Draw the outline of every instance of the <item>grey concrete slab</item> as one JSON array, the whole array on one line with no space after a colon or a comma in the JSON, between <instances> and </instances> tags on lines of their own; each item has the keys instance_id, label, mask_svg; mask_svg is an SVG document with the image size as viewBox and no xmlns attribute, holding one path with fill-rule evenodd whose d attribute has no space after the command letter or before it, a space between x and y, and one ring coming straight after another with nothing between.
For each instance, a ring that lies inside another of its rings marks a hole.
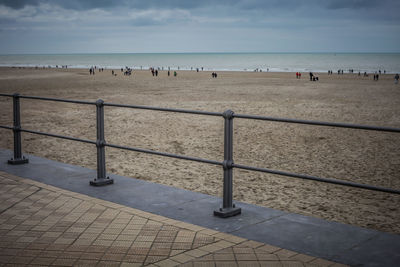
<instances>
[{"instance_id":1,"label":"grey concrete slab","mask_svg":"<svg viewBox=\"0 0 400 267\"><path fill-rule=\"evenodd\" d=\"M321 219L294 214L287 214L271 220L249 227L242 228L232 233L239 236L249 238L258 241L268 240L269 244L310 255L318 255L323 258L331 260L336 259L337 256L357 245L367 241L377 235L380 232L334 222L326 221Z\"/></svg>"},{"instance_id":2,"label":"grey concrete slab","mask_svg":"<svg viewBox=\"0 0 400 267\"><path fill-rule=\"evenodd\" d=\"M47 160L43 160L42 158L29 155L29 164L13 165L7 164L8 159L12 158L13 153L8 150L0 150L0 158L2 169L7 169L15 175L25 177L30 177L28 176L36 177L36 179L49 180L59 179L59 177L68 177L79 176L91 173L94 175L95 173L94 171L81 167L72 165L64 164L54 161Z\"/></svg>"},{"instance_id":3,"label":"grey concrete slab","mask_svg":"<svg viewBox=\"0 0 400 267\"><path fill-rule=\"evenodd\" d=\"M242 215L224 219L213 217L213 211L221 206L222 200L216 197L118 175L109 175L115 180L115 184L102 187L93 187L88 184L96 175L96 171L29 155L30 164L20 165L7 165L7 160L12 157L12 151L0 149L0 170L12 174L31 179L61 188L135 208L145 211L220 231L234 234L246 238L262 242L313 256L356 266L395 266L399 264L400 235L390 234L339 223L331 222L316 218L293 214L254 205L238 202L237 206L242 208Z\"/></svg>"},{"instance_id":4,"label":"grey concrete slab","mask_svg":"<svg viewBox=\"0 0 400 267\"><path fill-rule=\"evenodd\" d=\"M7 159L11 157L12 153L11 151L0 150L0 170L6 171L12 174L31 179L61 188L88 195L102 199L133 207L151 212L155 212L163 209L169 207L200 199L206 198L210 196L185 190L181 190L176 188L135 179L111 174L109 177L115 180L115 185L99 187L89 186L89 181L96 177L96 171L77 166L62 163L29 155L29 164L15 165L11 165L7 164Z\"/></svg>"},{"instance_id":5,"label":"grey concrete slab","mask_svg":"<svg viewBox=\"0 0 400 267\"><path fill-rule=\"evenodd\" d=\"M365 266L377 267L378 266L400 266L400 247L399 236L391 234L381 232L373 238L372 238L367 241L355 246L349 250L344 251L339 255L334 257L340 261L345 262L352 266L356 266L363 262Z\"/></svg>"},{"instance_id":6,"label":"grey concrete slab","mask_svg":"<svg viewBox=\"0 0 400 267\"><path fill-rule=\"evenodd\" d=\"M238 202L236 205L242 209L242 215L228 218L220 218L213 215L213 211L221 206L221 199L217 197L209 197L175 206L160 211L160 214L167 217L172 217L178 220L182 220L193 224L197 224L201 223L201 226L223 232L229 233L250 225L253 225L286 214L285 212L256 206L254 205Z\"/></svg>"}]
</instances>

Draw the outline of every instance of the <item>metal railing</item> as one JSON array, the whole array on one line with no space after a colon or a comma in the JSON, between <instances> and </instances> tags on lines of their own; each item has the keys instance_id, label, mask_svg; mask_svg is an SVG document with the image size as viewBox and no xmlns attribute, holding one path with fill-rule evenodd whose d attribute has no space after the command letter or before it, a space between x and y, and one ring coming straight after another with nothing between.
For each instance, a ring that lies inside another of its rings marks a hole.
<instances>
[{"instance_id":1,"label":"metal railing","mask_svg":"<svg viewBox=\"0 0 400 267\"><path fill-rule=\"evenodd\" d=\"M335 179L293 173L265 168L260 168L233 163L233 118L291 123L357 129L373 131L378 131L400 133L400 128L382 127L362 125L338 123L280 118L239 114L235 114L232 110L227 110L222 113L155 107L106 103L100 99L94 102L30 96L25 96L17 94L0 94L0 96L13 98L13 127L0 125L0 128L13 130L14 138L14 157L7 162L10 164L19 164L28 163L29 160L22 155L21 132L47 136L92 144L96 145L97 149L97 177L90 181L90 185L96 186L100 186L114 183L114 180L108 177L106 172L105 157L105 147L108 147L180 159L215 165L223 167L223 200L222 207L214 211L214 216L225 217L230 217L241 213L241 207L236 207L233 201L233 168L267 173L334 184L396 194L400 194L400 190L363 184ZM206 159L149 150L106 143L104 133L104 106L149 110L166 112L181 113L209 116L224 117L224 158L223 162ZM20 118L20 98L47 101L53 101L96 106L96 124L97 140L95 141L36 131L22 128Z\"/></svg>"}]
</instances>

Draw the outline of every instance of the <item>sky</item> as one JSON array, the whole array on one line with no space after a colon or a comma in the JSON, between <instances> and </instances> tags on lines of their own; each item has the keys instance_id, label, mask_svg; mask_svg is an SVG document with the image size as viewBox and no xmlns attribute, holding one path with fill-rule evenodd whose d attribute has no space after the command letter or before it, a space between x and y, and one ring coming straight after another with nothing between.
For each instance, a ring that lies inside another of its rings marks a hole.
<instances>
[{"instance_id":1,"label":"sky","mask_svg":"<svg viewBox=\"0 0 400 267\"><path fill-rule=\"evenodd\" d=\"M162 53L213 52L400 52L400 0L394 0L196 0L86 0L0 0L0 54L39 53Z\"/></svg>"}]
</instances>

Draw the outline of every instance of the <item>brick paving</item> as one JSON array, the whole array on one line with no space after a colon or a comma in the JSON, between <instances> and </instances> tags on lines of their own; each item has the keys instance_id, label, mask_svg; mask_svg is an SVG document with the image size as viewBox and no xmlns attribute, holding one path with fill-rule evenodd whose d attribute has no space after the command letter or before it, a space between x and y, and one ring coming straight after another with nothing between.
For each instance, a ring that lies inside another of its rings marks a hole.
<instances>
[{"instance_id":1,"label":"brick paving","mask_svg":"<svg viewBox=\"0 0 400 267\"><path fill-rule=\"evenodd\" d=\"M0 172L0 266L136 266L343 266L343 265L257 242L156 215L58 188L27 179Z\"/></svg>"}]
</instances>

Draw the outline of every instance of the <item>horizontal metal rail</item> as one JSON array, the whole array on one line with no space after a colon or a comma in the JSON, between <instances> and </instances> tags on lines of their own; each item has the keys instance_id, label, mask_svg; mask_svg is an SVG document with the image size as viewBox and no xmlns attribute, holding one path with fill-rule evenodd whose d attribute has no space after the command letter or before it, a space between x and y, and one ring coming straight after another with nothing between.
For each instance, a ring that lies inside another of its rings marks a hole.
<instances>
[{"instance_id":1,"label":"horizontal metal rail","mask_svg":"<svg viewBox=\"0 0 400 267\"><path fill-rule=\"evenodd\" d=\"M0 93L0 96L7 97L13 97L13 95L11 94L4 94Z\"/></svg>"},{"instance_id":2,"label":"horizontal metal rail","mask_svg":"<svg viewBox=\"0 0 400 267\"><path fill-rule=\"evenodd\" d=\"M120 104L108 103L104 103L104 106L119 107L124 108L141 109L157 111L171 112L178 113L184 113L200 115L215 116L222 116L223 114L224 113L212 112L200 111L190 110L180 109L166 108L154 107L150 106L130 105Z\"/></svg>"},{"instance_id":3,"label":"horizontal metal rail","mask_svg":"<svg viewBox=\"0 0 400 267\"><path fill-rule=\"evenodd\" d=\"M290 177L327 183L347 186L383 192L396 194L400 194L400 190L393 189L362 184L346 181L329 178L325 178L314 176L293 173L265 168L254 167L233 163L231 167L247 170L260 172L273 174ZM125 150L167 157L179 159L210 164L214 165L223 166L223 162L187 156L173 154L164 152L160 152L152 150L137 148L130 147L106 143L105 146ZM32 130L24 129L19 129L23 132L34 134L41 135L86 143L95 144L97 143L94 141L83 139L41 132ZM0 126L0 128L11 129L12 131L13 127L4 126Z\"/></svg>"},{"instance_id":4,"label":"horizontal metal rail","mask_svg":"<svg viewBox=\"0 0 400 267\"><path fill-rule=\"evenodd\" d=\"M253 115L239 114L234 113L233 117L237 118L258 120L290 123L323 126L356 129L390 132L400 132L400 128L388 127L373 126L353 124L347 123L340 123L317 121L297 119L293 119L273 117ZM191 114L213 116L223 116L223 113L219 112L212 112L191 110L181 109L165 108L149 106L134 105L107 103L106 102L102 104L105 106L126 108L139 109L158 111L170 112L179 113L186 113ZM91 101L87 101L73 100L53 98L30 96L19 95L20 98L41 100L46 101L53 101L70 103L83 104L96 105L96 102ZM0 94L0 96L13 97L13 94Z\"/></svg>"},{"instance_id":5,"label":"horizontal metal rail","mask_svg":"<svg viewBox=\"0 0 400 267\"><path fill-rule=\"evenodd\" d=\"M151 106L131 105L124 104L108 103L103 103L104 106L116 107L136 109L140 109L158 111L178 113L183 113L199 115L214 116L223 116L223 113L219 112L213 112L201 111L181 109L167 108L155 107ZM96 105L96 102L87 101L73 100L53 98L42 97L30 96L19 95L19 98L32 99L47 101L65 102L68 103L83 104ZM13 96L12 94L0 94L0 96L10 97L14 97Z\"/></svg>"},{"instance_id":6,"label":"horizontal metal rail","mask_svg":"<svg viewBox=\"0 0 400 267\"><path fill-rule=\"evenodd\" d=\"M32 99L36 100L49 101L61 102L79 104L96 105L96 102L90 101L72 100L64 99L52 98L44 97L30 96L18 95L19 98ZM10 97L14 97L14 95L10 94L0 94L0 96Z\"/></svg>"},{"instance_id":7,"label":"horizontal metal rail","mask_svg":"<svg viewBox=\"0 0 400 267\"><path fill-rule=\"evenodd\" d=\"M33 130L23 129L21 127L20 131L23 132L25 132L33 134L41 135L46 136L63 139L74 141L75 141L92 144L96 144L96 142L94 141L83 139L71 137L60 135L48 133Z\"/></svg>"},{"instance_id":8,"label":"horizontal metal rail","mask_svg":"<svg viewBox=\"0 0 400 267\"><path fill-rule=\"evenodd\" d=\"M222 166L224 164L218 161L199 158L181 155L178 155L164 152L160 152L152 150L138 148L123 146L112 144L105 143L104 145L110 147L119 149L132 151L150 154L161 156L174 158L192 161ZM83 139L54 134L37 131L33 130L23 129L21 127L20 131L29 133L57 138L86 143L92 144L96 144L96 141L94 141ZM13 131L13 127L5 126L0 126L0 128L8 129Z\"/></svg>"},{"instance_id":9,"label":"horizontal metal rail","mask_svg":"<svg viewBox=\"0 0 400 267\"><path fill-rule=\"evenodd\" d=\"M279 122L291 123L300 124L312 125L323 126L335 127L346 128L357 129L377 131L394 132L400 132L400 128L384 127L374 126L362 125L343 123L324 122L320 121L316 121L296 119L279 118L253 115L236 114L232 115L237 118L248 119L268 121Z\"/></svg>"},{"instance_id":10,"label":"horizontal metal rail","mask_svg":"<svg viewBox=\"0 0 400 267\"><path fill-rule=\"evenodd\" d=\"M400 190L393 189L362 184L346 181L329 178L324 178L313 176L293 173L265 168L261 168L242 165L233 163L233 167L240 169L267 173L296 178L317 181L327 183L347 186L371 190L383 192L396 194L400 194Z\"/></svg>"},{"instance_id":11,"label":"horizontal metal rail","mask_svg":"<svg viewBox=\"0 0 400 267\"><path fill-rule=\"evenodd\" d=\"M104 145L109 147L126 150L138 152L150 154L161 156L174 158L192 161L205 163L209 164L222 166L223 164L224 163L212 160L211 160L199 158L187 156L179 155L151 150L138 148L135 148L123 146L111 144L106 144Z\"/></svg>"},{"instance_id":12,"label":"horizontal metal rail","mask_svg":"<svg viewBox=\"0 0 400 267\"><path fill-rule=\"evenodd\" d=\"M13 130L14 128L10 126L6 126L0 125L0 128L6 129Z\"/></svg>"},{"instance_id":13,"label":"horizontal metal rail","mask_svg":"<svg viewBox=\"0 0 400 267\"><path fill-rule=\"evenodd\" d=\"M66 103L83 104L92 105L96 105L96 102L87 101L75 100L62 99L52 98L41 97L29 96L24 96L20 95L19 97L21 98L30 99L46 101L64 102Z\"/></svg>"}]
</instances>

